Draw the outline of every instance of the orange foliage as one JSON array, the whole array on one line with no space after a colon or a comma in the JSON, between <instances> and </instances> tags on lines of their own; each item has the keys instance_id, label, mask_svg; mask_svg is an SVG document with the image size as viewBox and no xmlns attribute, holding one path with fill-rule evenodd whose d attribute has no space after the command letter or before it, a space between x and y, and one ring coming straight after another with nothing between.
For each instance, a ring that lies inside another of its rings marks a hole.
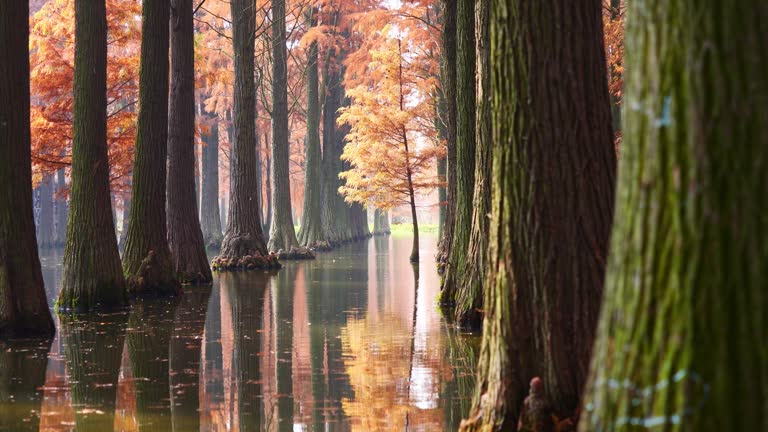
<instances>
[{"instance_id":1,"label":"orange foliage","mask_svg":"<svg viewBox=\"0 0 768 432\"><path fill-rule=\"evenodd\" d=\"M30 39L31 85L32 105L31 109L32 157L37 181L44 175L71 164L72 111L73 107L74 21L74 0L50 0L32 17ZM107 84L108 116L107 140L113 187L122 185L122 179L131 171L135 133L138 66L140 38L140 20L141 10L138 0L107 0L108 39Z\"/></svg>"},{"instance_id":2,"label":"orange foliage","mask_svg":"<svg viewBox=\"0 0 768 432\"><path fill-rule=\"evenodd\" d=\"M624 65L623 67L624 44L625 10L625 4L623 0L618 2L618 6L611 6L611 0L604 0L603 16L604 26L605 48L608 66L609 76L609 91L614 98L617 104L621 104L622 94Z\"/></svg>"},{"instance_id":3,"label":"orange foliage","mask_svg":"<svg viewBox=\"0 0 768 432\"><path fill-rule=\"evenodd\" d=\"M441 184L434 172L433 163L445 153L445 147L439 142L434 124L434 112L428 96L432 87L422 88L424 83L416 64L410 61L415 57L413 43L389 37L380 48L369 52L372 60L367 67L367 73L379 79L347 90L347 95L351 100L351 105L340 110L339 124L351 126L342 158L351 164L351 169L340 174L347 183L339 189L348 202L358 202L386 209L410 203L410 181L415 191L435 188Z\"/></svg>"}]
</instances>

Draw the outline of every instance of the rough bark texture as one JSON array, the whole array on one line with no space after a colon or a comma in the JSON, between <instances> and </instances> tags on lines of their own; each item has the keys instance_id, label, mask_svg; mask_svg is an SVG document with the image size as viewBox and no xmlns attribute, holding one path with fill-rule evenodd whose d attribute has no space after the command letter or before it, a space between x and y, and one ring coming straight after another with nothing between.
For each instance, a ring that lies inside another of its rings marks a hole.
<instances>
[{"instance_id":1,"label":"rough bark texture","mask_svg":"<svg viewBox=\"0 0 768 432\"><path fill-rule=\"evenodd\" d=\"M18 432L36 432L40 431L41 406L44 396L43 386L45 386L46 368L52 342L50 338L38 340L27 340L11 341L0 343L0 430Z\"/></svg>"},{"instance_id":2,"label":"rough bark texture","mask_svg":"<svg viewBox=\"0 0 768 432\"><path fill-rule=\"evenodd\" d=\"M540 376L554 414L561 418L574 416L588 371L589 359L601 297L612 212L616 156L613 143L599 0L550 0L543 2L523 2L515 0L493 0L491 22L491 67L493 164L489 259L485 298L485 318L479 368L479 380L469 421L463 422L463 430L513 430L531 378Z\"/></svg>"},{"instance_id":3,"label":"rough bark texture","mask_svg":"<svg viewBox=\"0 0 768 432\"><path fill-rule=\"evenodd\" d=\"M126 339L135 388L136 420L139 431L166 432L172 430L170 382L170 346L175 314L180 302L180 297L169 300L141 300L132 305L131 312L128 321L128 331Z\"/></svg>"},{"instance_id":4,"label":"rough bark texture","mask_svg":"<svg viewBox=\"0 0 768 432\"><path fill-rule=\"evenodd\" d=\"M169 57L169 28L170 8L168 0L144 0L142 4L142 26L139 87L139 104L130 217L131 222L128 230L123 258L123 265L130 293L137 296L171 296L180 294L180 287L168 243L166 220L166 177L168 125ZM190 205L194 205L194 196L189 195ZM193 189L193 180L189 179L189 187Z\"/></svg>"},{"instance_id":5,"label":"rough bark texture","mask_svg":"<svg viewBox=\"0 0 768 432\"><path fill-rule=\"evenodd\" d=\"M88 431L99 432L113 429L114 423L119 374L125 338L128 314L124 313L91 315L77 317L61 316L61 340L64 350L72 407L75 411L76 431ZM98 413L90 410L103 412Z\"/></svg>"},{"instance_id":6,"label":"rough bark texture","mask_svg":"<svg viewBox=\"0 0 768 432\"><path fill-rule=\"evenodd\" d=\"M200 431L200 383L203 334L206 321L206 314L211 291L210 287L188 288L182 296L174 318L173 328L169 351L169 362L171 410L173 431Z\"/></svg>"},{"instance_id":7,"label":"rough bark texture","mask_svg":"<svg viewBox=\"0 0 768 432\"><path fill-rule=\"evenodd\" d=\"M27 2L1 2L0 7L0 338L34 335L51 336L54 332L54 325L47 304L35 233L31 187L29 61L28 50L29 31Z\"/></svg>"},{"instance_id":8,"label":"rough bark texture","mask_svg":"<svg viewBox=\"0 0 768 432\"><path fill-rule=\"evenodd\" d=\"M206 254L205 246L198 216L197 190L195 186L196 170L195 145L195 97L193 0L171 0L171 87L168 122L168 177L167 188L168 210L168 243L176 276L182 283L204 284L212 282L212 275Z\"/></svg>"},{"instance_id":9,"label":"rough bark texture","mask_svg":"<svg viewBox=\"0 0 768 432\"><path fill-rule=\"evenodd\" d=\"M50 248L54 246L54 203L53 198L54 188L52 176L45 176L42 180L38 188L40 195L40 209L37 233L37 239L38 243L41 248Z\"/></svg>"},{"instance_id":10,"label":"rough bark texture","mask_svg":"<svg viewBox=\"0 0 768 432\"><path fill-rule=\"evenodd\" d=\"M456 139L457 135L456 114L456 51L457 47L456 36L456 20L457 6L454 0L441 0L443 23L442 31L441 68L441 87L443 94L445 106L445 112L444 116L446 147L447 147L445 176L446 180L446 195L445 216L436 258L438 262L440 272L448 259L452 240L455 217L456 177Z\"/></svg>"},{"instance_id":11,"label":"rough bark texture","mask_svg":"<svg viewBox=\"0 0 768 432\"><path fill-rule=\"evenodd\" d=\"M205 246L216 249L220 248L223 238L221 216L219 205L219 172L218 168L219 160L218 150L219 142L218 119L215 113L207 113L201 102L201 110L208 119L210 129L208 133L203 134L202 165L202 194L201 225Z\"/></svg>"},{"instance_id":12,"label":"rough bark texture","mask_svg":"<svg viewBox=\"0 0 768 432\"><path fill-rule=\"evenodd\" d=\"M339 137L341 133L336 124L337 112L342 105L344 90L341 82L342 72L334 68L325 67L323 78L323 89L325 93L323 104L323 131L322 174L322 220L323 228L332 247L346 240L343 233L348 226L347 221L347 205L339 194L338 189L341 184L338 175L341 171L342 163L340 159L341 150ZM342 62L342 58L337 58L332 61Z\"/></svg>"},{"instance_id":13,"label":"rough bark texture","mask_svg":"<svg viewBox=\"0 0 768 432\"><path fill-rule=\"evenodd\" d=\"M85 311L97 308L118 308L126 305L125 282L121 267L111 205L106 136L107 107L106 84L107 33L105 1L75 1L75 55L73 129L70 205L67 229L67 239L63 261L62 288L59 295L58 306L60 310L73 309L77 311Z\"/></svg>"},{"instance_id":14,"label":"rough bark texture","mask_svg":"<svg viewBox=\"0 0 768 432\"><path fill-rule=\"evenodd\" d=\"M64 247L66 240L66 233L67 219L69 211L68 197L64 196L64 192L67 188L65 176L65 169L63 168L57 171L56 178L55 215L55 220L54 243L55 247Z\"/></svg>"},{"instance_id":15,"label":"rough bark texture","mask_svg":"<svg viewBox=\"0 0 768 432\"><path fill-rule=\"evenodd\" d=\"M301 223L301 228L298 235L299 242L302 246L314 249L325 250L330 249L322 223L321 212L321 181L320 120L318 64L318 49L317 42L313 42L308 49L307 58L307 128L305 166L304 202ZM314 9L310 9L308 21L310 26L314 26L316 22Z\"/></svg>"},{"instance_id":16,"label":"rough bark texture","mask_svg":"<svg viewBox=\"0 0 768 432\"><path fill-rule=\"evenodd\" d=\"M624 129L616 214L604 301L580 431L768 431L768 354L763 343L768 337L768 295L764 287L768 278L768 226L764 202L768 187L768 131L766 124L768 48L764 26L768 15L768 3L707 2L628 2L627 21Z\"/></svg>"},{"instance_id":17,"label":"rough bark texture","mask_svg":"<svg viewBox=\"0 0 768 432\"><path fill-rule=\"evenodd\" d=\"M274 191L272 195L273 215L270 230L268 249L273 252L280 250L288 251L298 245L293 223L291 207L289 158L290 154L289 141L287 89L287 75L285 13L285 0L272 0L272 51L273 55L272 70L272 174Z\"/></svg>"},{"instance_id":18,"label":"rough bark texture","mask_svg":"<svg viewBox=\"0 0 768 432\"><path fill-rule=\"evenodd\" d=\"M476 141L475 136L476 102L476 89L475 80L476 58L474 8L474 0L457 0L456 37L457 41L456 72L457 89L456 94L456 162L454 174L456 183L454 215L454 224L448 256L441 288L441 303L445 305L455 305L460 269L465 267L468 259L469 241L472 229Z\"/></svg>"},{"instance_id":19,"label":"rough bark texture","mask_svg":"<svg viewBox=\"0 0 768 432\"><path fill-rule=\"evenodd\" d=\"M490 0L476 0L475 7L477 59L476 86L477 90L476 107L476 152L475 177L472 210L471 230L466 258L458 267L449 269L449 273L454 272L456 286L454 318L456 323L463 327L479 328L482 324L483 291L484 275L487 263L486 258L488 243L488 215L490 211L490 187L492 160L490 136L491 132L490 91Z\"/></svg>"},{"instance_id":20,"label":"rough bark texture","mask_svg":"<svg viewBox=\"0 0 768 432\"><path fill-rule=\"evenodd\" d=\"M256 156L255 151L255 96L254 73L255 0L234 0L230 2L231 7L235 77L234 90L234 140L231 151L230 200L227 221L227 228L220 255L214 260L214 269L221 269L250 268L276 268L280 266L275 257L268 255L261 224L260 210L256 199L257 195L255 173Z\"/></svg>"}]
</instances>

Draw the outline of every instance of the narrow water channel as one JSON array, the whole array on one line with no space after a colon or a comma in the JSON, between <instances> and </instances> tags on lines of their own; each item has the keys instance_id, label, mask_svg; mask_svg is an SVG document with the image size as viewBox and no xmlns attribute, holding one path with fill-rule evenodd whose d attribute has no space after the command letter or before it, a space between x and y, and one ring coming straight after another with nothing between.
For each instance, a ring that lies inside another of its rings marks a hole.
<instances>
[{"instance_id":1,"label":"narrow water channel","mask_svg":"<svg viewBox=\"0 0 768 432\"><path fill-rule=\"evenodd\" d=\"M473 389L473 372L479 344L478 336L459 333L446 324L435 306L440 283L433 260L436 244L435 236L422 237L421 264L415 268L408 261L412 239L407 236L389 236L346 245L313 261L289 262L277 273L249 272L216 274L213 287L188 289L179 300L135 303L129 312L83 317L57 317L57 334L49 349L46 343L13 343L0 352L0 430L87 431L380 431L432 431L455 430L468 409ZM50 305L55 300L61 273L61 251L41 251L43 269Z\"/></svg>"}]
</instances>

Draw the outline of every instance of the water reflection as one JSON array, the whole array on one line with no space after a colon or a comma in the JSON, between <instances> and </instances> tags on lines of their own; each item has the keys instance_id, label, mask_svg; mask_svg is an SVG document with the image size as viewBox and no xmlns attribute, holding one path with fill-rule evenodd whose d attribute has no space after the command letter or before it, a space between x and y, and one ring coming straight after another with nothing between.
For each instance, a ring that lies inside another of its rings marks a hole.
<instances>
[{"instance_id":1,"label":"water reflection","mask_svg":"<svg viewBox=\"0 0 768 432\"><path fill-rule=\"evenodd\" d=\"M289 263L278 273L251 272L218 274L212 287L189 290L175 301L147 301L134 304L129 313L74 318L61 316L55 341L7 347L0 352L0 430L80 431L85 430L156 431L298 431L453 430L466 413L473 388L473 372L479 338L449 330L434 306L440 283L432 262L436 238L422 238L421 267L409 264L410 238L377 237L365 242L350 244L310 262ZM60 253L42 257L49 299L55 299L60 277Z\"/></svg>"}]
</instances>

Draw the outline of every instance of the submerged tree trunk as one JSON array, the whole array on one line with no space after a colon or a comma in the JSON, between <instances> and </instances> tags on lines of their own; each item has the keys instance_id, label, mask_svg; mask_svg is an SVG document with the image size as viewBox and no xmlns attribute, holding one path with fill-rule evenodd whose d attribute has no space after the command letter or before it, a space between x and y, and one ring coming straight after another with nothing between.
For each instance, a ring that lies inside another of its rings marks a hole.
<instances>
[{"instance_id":1,"label":"submerged tree trunk","mask_svg":"<svg viewBox=\"0 0 768 432\"><path fill-rule=\"evenodd\" d=\"M289 159L290 154L288 120L286 40L285 17L285 0L272 0L272 43L273 55L272 96L273 100L272 113L272 174L274 189L272 196L273 208L273 214L268 248L272 253L281 250L288 251L298 245L293 223L291 208Z\"/></svg>"},{"instance_id":2,"label":"submerged tree trunk","mask_svg":"<svg viewBox=\"0 0 768 432\"><path fill-rule=\"evenodd\" d=\"M234 0L230 3L233 20L232 28L235 76L234 91L234 139L230 153L231 162L230 185L230 200L225 237L222 243L221 253L214 261L214 269L255 268L275 268L280 266L273 256L268 255L261 224L260 209L255 199L256 195L255 166L256 161L255 146L255 87L254 82L255 0Z\"/></svg>"},{"instance_id":3,"label":"submerged tree trunk","mask_svg":"<svg viewBox=\"0 0 768 432\"><path fill-rule=\"evenodd\" d=\"M210 132L203 134L202 167L202 194L201 227L205 244L209 247L217 249L221 246L223 236L219 205L219 174L218 167L219 161L218 154L219 142L218 119L215 113L208 113L201 102L201 111L210 120Z\"/></svg>"},{"instance_id":4,"label":"submerged tree trunk","mask_svg":"<svg viewBox=\"0 0 768 432\"><path fill-rule=\"evenodd\" d=\"M483 292L484 274L487 265L486 256L488 244L488 215L490 211L490 200L491 190L490 186L492 161L490 135L491 122L490 111L490 0L476 0L475 5L477 60L476 136L475 173L470 237L465 261L460 262L457 267L449 268L448 274L452 273L456 284L454 317L456 323L463 327L479 328L482 323Z\"/></svg>"},{"instance_id":5,"label":"submerged tree trunk","mask_svg":"<svg viewBox=\"0 0 768 432\"><path fill-rule=\"evenodd\" d=\"M168 243L176 276L182 283L205 284L213 281L198 216L197 189L195 185L196 172L195 139L195 97L193 0L171 0L171 87L168 130L168 179L167 188L168 210Z\"/></svg>"},{"instance_id":6,"label":"submerged tree trunk","mask_svg":"<svg viewBox=\"0 0 768 432\"><path fill-rule=\"evenodd\" d=\"M179 304L179 298L168 300L140 300L133 304L128 322L129 329L126 338L135 388L136 419L139 432L164 432L172 430L170 382L170 346L175 314Z\"/></svg>"},{"instance_id":7,"label":"submerged tree trunk","mask_svg":"<svg viewBox=\"0 0 768 432\"><path fill-rule=\"evenodd\" d=\"M69 209L68 200L65 195L66 186L65 173L65 169L62 168L57 171L56 178L55 215L55 220L54 243L55 247L64 247L66 240L66 228Z\"/></svg>"},{"instance_id":8,"label":"submerged tree trunk","mask_svg":"<svg viewBox=\"0 0 768 432\"><path fill-rule=\"evenodd\" d=\"M126 305L125 281L121 267L111 205L106 135L107 111L106 83L107 49L107 31L105 1L91 1L77 0L75 4L75 54L73 128L70 206L67 229L67 239L63 261L62 288L59 295L58 306L60 310L72 309L83 312L99 308L118 308Z\"/></svg>"},{"instance_id":9,"label":"submerged tree trunk","mask_svg":"<svg viewBox=\"0 0 768 432\"><path fill-rule=\"evenodd\" d=\"M441 87L445 106L444 121L446 145L447 149L445 175L446 184L445 209L445 217L438 246L437 259L440 272L448 259L452 240L455 219L456 197L456 142L457 136L456 113L456 92L457 80L456 61L457 49L456 34L457 6L455 0L441 0L443 24L441 35L442 39L441 82Z\"/></svg>"},{"instance_id":10,"label":"submerged tree trunk","mask_svg":"<svg viewBox=\"0 0 768 432\"><path fill-rule=\"evenodd\" d=\"M36 432L40 431L41 407L45 394L44 388L46 377L46 368L52 342L50 338L40 339L12 341L0 343L0 430L19 432Z\"/></svg>"},{"instance_id":11,"label":"submerged tree trunk","mask_svg":"<svg viewBox=\"0 0 768 432\"><path fill-rule=\"evenodd\" d=\"M616 154L613 146L601 17L600 0L549 0L540 5L507 0L494 0L491 21L491 65L493 161L489 259L486 278L485 315L478 384L469 420L462 423L463 430L514 430L529 380L540 376L554 415L561 419L575 415L588 371L590 353L600 303L612 212Z\"/></svg>"},{"instance_id":12,"label":"submerged tree trunk","mask_svg":"<svg viewBox=\"0 0 768 432\"><path fill-rule=\"evenodd\" d=\"M468 258L469 243L472 227L476 143L475 137L476 125L476 90L475 79L476 59L474 7L474 0L457 0L457 22L456 29L457 49L456 124L457 122L455 180L456 180L454 224L448 256L441 288L441 304L455 306L460 271L465 268Z\"/></svg>"},{"instance_id":13,"label":"submerged tree trunk","mask_svg":"<svg viewBox=\"0 0 768 432\"><path fill-rule=\"evenodd\" d=\"M171 296L180 294L180 287L168 243L166 220L166 167L167 161L169 66L169 28L170 8L167 0L144 0L142 4L142 26L139 89L139 105L133 180L132 201L129 226L123 258L123 267L131 294L139 296ZM190 193L188 198L195 202ZM193 186L190 178L189 188Z\"/></svg>"},{"instance_id":14,"label":"submerged tree trunk","mask_svg":"<svg viewBox=\"0 0 768 432\"><path fill-rule=\"evenodd\" d=\"M171 410L173 431L200 431L200 385L202 348L203 336L209 299L211 292L210 286L185 290L175 314L172 335L169 350L169 363Z\"/></svg>"},{"instance_id":15,"label":"submerged tree trunk","mask_svg":"<svg viewBox=\"0 0 768 432\"><path fill-rule=\"evenodd\" d=\"M389 213L377 208L374 212L374 226L373 235L383 235L390 234Z\"/></svg>"},{"instance_id":16,"label":"submerged tree trunk","mask_svg":"<svg viewBox=\"0 0 768 432\"><path fill-rule=\"evenodd\" d=\"M645 430L684 431L768 431L768 355L762 342L768 338L768 298L765 288L768 272L767 224L764 201L768 188L768 130L765 126L768 83L763 78L768 62L768 47L763 26L768 12L768 3L671 2L629 2L626 51L624 131L616 214L603 307L580 431L626 431Z\"/></svg>"},{"instance_id":17,"label":"submerged tree trunk","mask_svg":"<svg viewBox=\"0 0 768 432\"><path fill-rule=\"evenodd\" d=\"M128 315L124 313L82 317L61 316L61 343L64 348L64 352L72 406L75 410L75 422L77 431L98 432L113 429L114 423L119 374L124 345Z\"/></svg>"},{"instance_id":18,"label":"submerged tree trunk","mask_svg":"<svg viewBox=\"0 0 768 432\"><path fill-rule=\"evenodd\" d=\"M53 176L44 176L39 186L40 198L40 212L38 224L38 235L37 239L38 243L41 248L50 248L54 246L54 197Z\"/></svg>"},{"instance_id":19,"label":"submerged tree trunk","mask_svg":"<svg viewBox=\"0 0 768 432\"><path fill-rule=\"evenodd\" d=\"M302 246L314 249L323 250L330 249L322 223L321 212L321 180L320 121L318 62L318 47L317 42L313 42L308 49L307 60L307 127L305 167L304 203L300 230L297 238ZM310 26L316 26L315 9L313 8L308 11L309 16L308 20Z\"/></svg>"}]
</instances>

